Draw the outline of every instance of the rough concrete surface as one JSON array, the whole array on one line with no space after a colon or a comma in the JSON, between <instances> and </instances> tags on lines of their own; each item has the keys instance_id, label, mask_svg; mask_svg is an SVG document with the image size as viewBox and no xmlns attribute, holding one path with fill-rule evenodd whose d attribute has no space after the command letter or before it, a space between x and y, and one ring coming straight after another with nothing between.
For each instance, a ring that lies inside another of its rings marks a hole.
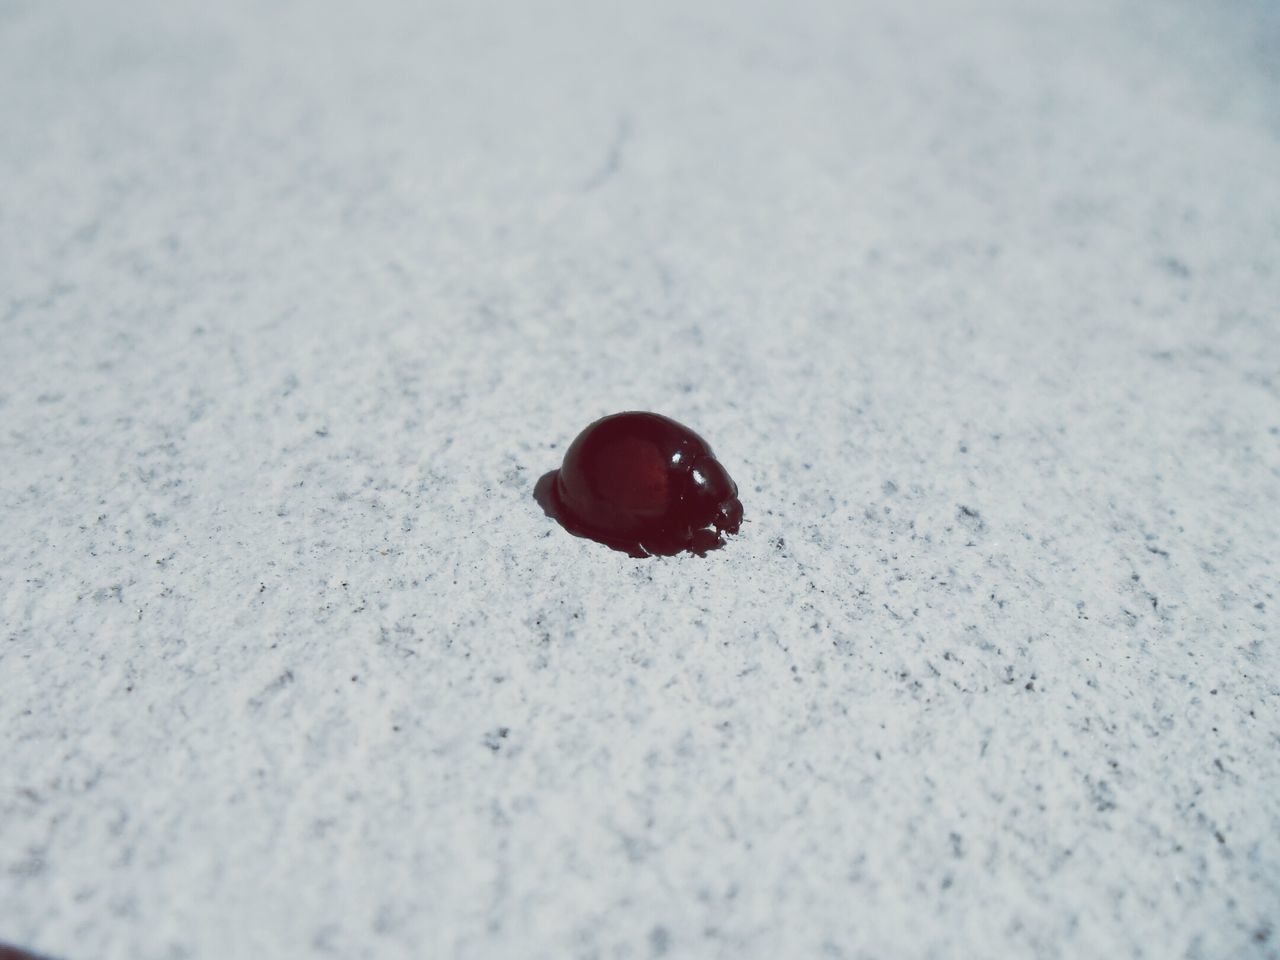
<instances>
[{"instance_id":1,"label":"rough concrete surface","mask_svg":"<svg viewBox=\"0 0 1280 960\"><path fill-rule=\"evenodd\" d=\"M213 958L1260 958L1280 956L1280 17L1272 2L965 0L916 3L258 2L0 0L0 941L70 960ZM741 487L748 520L737 540L707 556L634 559L561 531L531 496L579 428L623 409L657 409L706 435Z\"/></svg>"}]
</instances>

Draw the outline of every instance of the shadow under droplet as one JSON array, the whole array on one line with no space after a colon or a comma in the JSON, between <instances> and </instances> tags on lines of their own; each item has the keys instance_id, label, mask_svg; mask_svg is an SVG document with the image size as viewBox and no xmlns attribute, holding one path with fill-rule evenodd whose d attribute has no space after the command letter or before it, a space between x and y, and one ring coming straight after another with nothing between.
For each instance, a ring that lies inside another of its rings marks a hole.
<instances>
[{"instance_id":1,"label":"shadow under droplet","mask_svg":"<svg viewBox=\"0 0 1280 960\"><path fill-rule=\"evenodd\" d=\"M725 542L716 531L709 529L694 530L690 539L657 538L640 541L602 536L585 528L572 519L563 509L556 492L556 481L559 470L552 470L540 477L533 490L533 498L542 509L545 515L554 520L567 532L576 537L588 539L635 558L642 558L650 556L674 556L686 551L701 556L723 547Z\"/></svg>"}]
</instances>

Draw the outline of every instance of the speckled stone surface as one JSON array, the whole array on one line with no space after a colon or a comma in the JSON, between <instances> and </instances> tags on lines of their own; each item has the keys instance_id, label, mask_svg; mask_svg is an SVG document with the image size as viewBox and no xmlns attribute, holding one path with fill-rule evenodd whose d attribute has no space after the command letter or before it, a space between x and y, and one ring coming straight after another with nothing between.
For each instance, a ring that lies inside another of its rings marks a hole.
<instances>
[{"instance_id":1,"label":"speckled stone surface","mask_svg":"<svg viewBox=\"0 0 1280 960\"><path fill-rule=\"evenodd\" d=\"M214 958L1259 958L1280 956L1280 18L1271 4L973 2L785 4L142 2L103 4L0 0L0 939L70 960ZM703 432L741 486L749 522L736 542L707 556L635 560L561 531L531 497L577 431L600 414L634 407L664 411Z\"/></svg>"}]
</instances>

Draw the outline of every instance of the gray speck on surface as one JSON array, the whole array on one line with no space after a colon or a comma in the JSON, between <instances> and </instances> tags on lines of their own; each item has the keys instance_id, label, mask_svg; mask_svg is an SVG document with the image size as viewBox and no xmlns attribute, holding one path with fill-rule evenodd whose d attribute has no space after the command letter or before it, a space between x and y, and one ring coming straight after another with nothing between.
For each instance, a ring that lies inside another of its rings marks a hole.
<instances>
[{"instance_id":1,"label":"gray speck on surface","mask_svg":"<svg viewBox=\"0 0 1280 960\"><path fill-rule=\"evenodd\" d=\"M649 934L649 940L650 950L653 957L663 957L667 955L671 947L671 935L665 927L659 925L653 927Z\"/></svg>"}]
</instances>

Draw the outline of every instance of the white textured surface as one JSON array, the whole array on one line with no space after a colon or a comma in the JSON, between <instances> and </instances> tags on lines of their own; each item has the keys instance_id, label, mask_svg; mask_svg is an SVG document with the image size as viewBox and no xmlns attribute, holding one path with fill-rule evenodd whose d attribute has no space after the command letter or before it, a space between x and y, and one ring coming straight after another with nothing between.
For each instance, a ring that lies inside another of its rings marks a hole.
<instances>
[{"instance_id":1,"label":"white textured surface","mask_svg":"<svg viewBox=\"0 0 1280 960\"><path fill-rule=\"evenodd\" d=\"M1268 4L1073 3L775 4L69 3L0 1L0 938L73 959L266 957L651 958L1276 957L1280 938L1280 69L1280 15ZM738 541L707 557L639 561L564 534L530 497L577 430L600 414L630 407L660 410L704 432L742 487L749 522Z\"/></svg>"}]
</instances>

